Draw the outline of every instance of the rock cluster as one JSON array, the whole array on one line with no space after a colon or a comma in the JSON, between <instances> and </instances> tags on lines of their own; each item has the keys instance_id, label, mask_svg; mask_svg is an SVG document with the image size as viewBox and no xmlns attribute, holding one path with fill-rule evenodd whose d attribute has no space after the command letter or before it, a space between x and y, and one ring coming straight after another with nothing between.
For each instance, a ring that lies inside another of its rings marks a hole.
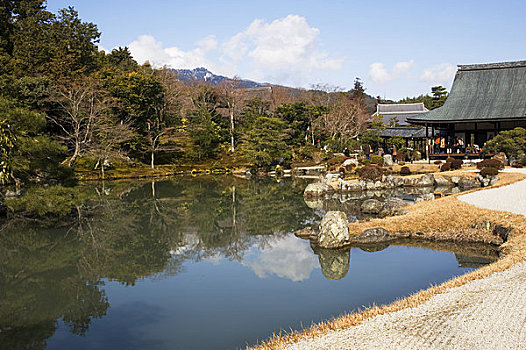
<instances>
[{"instance_id":1,"label":"rock cluster","mask_svg":"<svg viewBox=\"0 0 526 350\"><path fill-rule=\"evenodd\" d=\"M332 194L334 191L333 187L325 183L312 183L307 185L306 189L304 191L304 196L309 197L317 197L322 196L326 194Z\"/></svg>"},{"instance_id":2,"label":"rock cluster","mask_svg":"<svg viewBox=\"0 0 526 350\"><path fill-rule=\"evenodd\" d=\"M475 179L475 180L479 182L481 187L487 187L492 185L496 183L499 179L499 177L498 176L486 177L481 176L483 175L478 174Z\"/></svg>"},{"instance_id":3,"label":"rock cluster","mask_svg":"<svg viewBox=\"0 0 526 350\"><path fill-rule=\"evenodd\" d=\"M404 214L405 212L399 210L407 205L407 203L401 199L397 198L389 198L386 202L382 202L378 200L374 199L368 199L364 201L361 205L361 210L363 213L374 214L380 214L380 216L387 216Z\"/></svg>"},{"instance_id":4,"label":"rock cluster","mask_svg":"<svg viewBox=\"0 0 526 350\"><path fill-rule=\"evenodd\" d=\"M367 181L361 180L357 183L345 181L339 178L338 189L341 192L346 192L370 190L374 190L387 189L399 187L424 187L433 186L435 182L434 174L425 174L418 177L395 177L390 175L382 177L382 181Z\"/></svg>"},{"instance_id":5,"label":"rock cluster","mask_svg":"<svg viewBox=\"0 0 526 350\"><path fill-rule=\"evenodd\" d=\"M390 241L396 238L395 236L390 234L390 232L380 227L368 229L357 235L352 235L349 230L349 224L345 213L338 211L328 211L318 227L310 230L302 230L295 233L298 237L310 239L313 245L318 248L329 249L333 249L340 248L351 245L366 244L376 244Z\"/></svg>"}]
</instances>

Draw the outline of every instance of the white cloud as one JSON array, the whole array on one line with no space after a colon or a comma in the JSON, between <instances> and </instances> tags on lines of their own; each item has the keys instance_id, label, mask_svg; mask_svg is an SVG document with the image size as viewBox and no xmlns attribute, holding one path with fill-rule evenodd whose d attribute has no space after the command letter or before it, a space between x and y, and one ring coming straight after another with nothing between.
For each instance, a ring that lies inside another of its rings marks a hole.
<instances>
[{"instance_id":1,"label":"white cloud","mask_svg":"<svg viewBox=\"0 0 526 350\"><path fill-rule=\"evenodd\" d=\"M394 67L393 72L396 75L398 75L409 72L412 67L414 63L414 61L412 58L410 61L404 62L397 62Z\"/></svg>"},{"instance_id":2,"label":"white cloud","mask_svg":"<svg viewBox=\"0 0 526 350\"><path fill-rule=\"evenodd\" d=\"M269 242L268 246L261 250L256 254L249 254L244 259L243 264L251 268L259 278L264 278L270 275L276 275L282 278L286 278L296 282L302 281L309 278L313 269L319 266L317 257L314 254L307 241L300 240L293 236L288 236Z\"/></svg>"},{"instance_id":3,"label":"white cloud","mask_svg":"<svg viewBox=\"0 0 526 350\"><path fill-rule=\"evenodd\" d=\"M369 75L374 82L380 83L384 83L390 80L391 80L391 76L387 71L384 64L382 63L378 63L378 62L370 65L369 71Z\"/></svg>"},{"instance_id":4,"label":"white cloud","mask_svg":"<svg viewBox=\"0 0 526 350\"><path fill-rule=\"evenodd\" d=\"M394 79L398 78L409 73L414 63L414 59L410 59L412 60L397 62L394 66L390 73L385 67L384 63L377 62L370 65L369 70L369 75L373 81L382 84Z\"/></svg>"},{"instance_id":5,"label":"white cloud","mask_svg":"<svg viewBox=\"0 0 526 350\"><path fill-rule=\"evenodd\" d=\"M140 64L149 61L152 66L157 67L168 66L176 68L193 68L203 66L211 68L212 64L206 59L205 54L209 51L214 49L217 44L214 37L210 36L205 38L198 42L198 47L189 51L182 50L177 47L172 47L164 48L162 42L156 40L153 36L147 35L142 35L136 40L129 44L129 48L132 55Z\"/></svg>"},{"instance_id":6,"label":"white cloud","mask_svg":"<svg viewBox=\"0 0 526 350\"><path fill-rule=\"evenodd\" d=\"M214 35L210 35L206 37L197 42L197 45L205 52L212 51L216 49L218 45L218 41L216 39Z\"/></svg>"},{"instance_id":7,"label":"white cloud","mask_svg":"<svg viewBox=\"0 0 526 350\"><path fill-rule=\"evenodd\" d=\"M428 82L437 83L442 83L444 84L451 83L455 75L456 71L456 67L448 63L443 63L430 68L426 69L422 75L421 74L420 80Z\"/></svg>"},{"instance_id":8,"label":"white cloud","mask_svg":"<svg viewBox=\"0 0 526 350\"><path fill-rule=\"evenodd\" d=\"M316 79L315 75L323 75L323 70L339 70L342 66L344 59L329 57L328 53L323 50L321 46L319 29L310 26L305 18L297 15L290 15L270 22L260 19L256 19L244 30L238 33L221 43L212 34L198 41L193 49L186 51L178 47L164 47L162 43L149 35L142 35L129 44L130 51L135 59L141 64L148 60L154 67L167 66L175 68L192 68L203 66L218 74L231 75L239 75L245 78L266 82L298 86L306 86Z\"/></svg>"},{"instance_id":9,"label":"white cloud","mask_svg":"<svg viewBox=\"0 0 526 350\"><path fill-rule=\"evenodd\" d=\"M259 19L254 20L247 29L235 35L223 44L223 51L222 62L230 61L248 63L250 77L294 85L303 85L312 81L312 73L317 70L337 70L341 68L343 63L343 58L329 58L328 54L321 49L319 39L320 31L308 24L305 18L297 15L289 15L284 18L275 20L269 23Z\"/></svg>"}]
</instances>

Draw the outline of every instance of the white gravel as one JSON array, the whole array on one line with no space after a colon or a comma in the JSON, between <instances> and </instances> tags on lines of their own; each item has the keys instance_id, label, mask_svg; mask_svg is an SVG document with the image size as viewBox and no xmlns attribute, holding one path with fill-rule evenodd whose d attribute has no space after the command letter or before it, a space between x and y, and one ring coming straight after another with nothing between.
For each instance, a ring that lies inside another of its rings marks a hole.
<instances>
[{"instance_id":1,"label":"white gravel","mask_svg":"<svg viewBox=\"0 0 526 350\"><path fill-rule=\"evenodd\" d=\"M479 349L509 349L526 350L526 263L520 263L505 271L496 273L486 278L472 281L462 286L449 289L432 297L426 302L416 307L373 317L356 326L343 330L331 332L323 336L296 343L286 348L290 350L317 349L345 350L350 349ZM526 215L526 180L508 186L475 192L457 197L461 200L481 207ZM509 171L526 173L526 169L510 169Z\"/></svg>"},{"instance_id":2,"label":"white gravel","mask_svg":"<svg viewBox=\"0 0 526 350\"><path fill-rule=\"evenodd\" d=\"M375 349L478 349L518 349L523 350L526 343L526 263L520 263L503 272L495 273L487 278L473 281L462 286L449 289L444 293L433 296L430 300L416 307L373 317L354 327L339 331L335 331L323 336L294 344L286 349L291 350L314 349L346 350Z\"/></svg>"},{"instance_id":3,"label":"white gravel","mask_svg":"<svg viewBox=\"0 0 526 350\"><path fill-rule=\"evenodd\" d=\"M463 195L457 197L458 199L470 204L480 207L495 210L506 211L517 214L526 215L526 180L525 180L506 186L497 188L478 191ZM504 172L514 172L526 174L526 169L505 169Z\"/></svg>"}]
</instances>

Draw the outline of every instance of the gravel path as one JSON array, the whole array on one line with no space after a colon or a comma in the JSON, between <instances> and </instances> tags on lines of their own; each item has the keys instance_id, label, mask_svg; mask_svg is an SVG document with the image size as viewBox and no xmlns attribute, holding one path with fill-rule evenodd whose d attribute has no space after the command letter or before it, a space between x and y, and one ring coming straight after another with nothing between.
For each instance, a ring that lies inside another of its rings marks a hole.
<instances>
[{"instance_id":1,"label":"gravel path","mask_svg":"<svg viewBox=\"0 0 526 350\"><path fill-rule=\"evenodd\" d=\"M343 330L331 332L322 336L296 343L286 348L290 350L311 349L329 349L333 350L364 349L508 349L526 350L526 263L520 263L505 271L496 273L486 278L472 281L462 286L449 289L445 292L434 296L426 302L416 307L373 317L356 326ZM508 211L526 216L526 180L504 187L475 192L457 197L459 199L481 207ZM522 172L526 171L521 169L511 171Z\"/></svg>"},{"instance_id":2,"label":"gravel path","mask_svg":"<svg viewBox=\"0 0 526 350\"><path fill-rule=\"evenodd\" d=\"M524 180L507 186L479 191L474 192L464 195L458 196L457 198L465 202L476 206L494 210L499 210L506 211L526 216L526 180ZM505 169L504 172L514 172L526 174L526 169Z\"/></svg>"}]
</instances>

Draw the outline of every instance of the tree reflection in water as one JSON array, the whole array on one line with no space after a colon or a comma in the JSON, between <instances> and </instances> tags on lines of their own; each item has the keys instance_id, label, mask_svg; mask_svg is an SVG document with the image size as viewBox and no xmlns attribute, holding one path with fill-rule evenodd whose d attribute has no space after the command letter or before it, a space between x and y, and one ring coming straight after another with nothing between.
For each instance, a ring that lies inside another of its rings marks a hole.
<instances>
[{"instance_id":1,"label":"tree reflection in water","mask_svg":"<svg viewBox=\"0 0 526 350\"><path fill-rule=\"evenodd\" d=\"M45 218L28 215L13 217L1 227L0 234L0 343L10 349L44 349L48 338L54 334L58 320L62 320L73 334L83 335L88 330L91 320L105 315L109 305L103 286L105 280L116 281L124 285L134 285L137 280L150 276L163 277L180 273L187 258L195 261L220 256L240 262L251 247L269 251L282 238L301 227L303 222L314 219L313 211L305 205L301 196L305 183L291 182L285 185L272 179L249 181L226 177L182 178L144 184L122 183L77 186L73 195L70 190L64 200L75 203L72 213L64 217L51 212ZM24 200L28 202L43 201L43 191L28 191ZM72 196L80 200L71 201Z\"/></svg>"}]
</instances>

